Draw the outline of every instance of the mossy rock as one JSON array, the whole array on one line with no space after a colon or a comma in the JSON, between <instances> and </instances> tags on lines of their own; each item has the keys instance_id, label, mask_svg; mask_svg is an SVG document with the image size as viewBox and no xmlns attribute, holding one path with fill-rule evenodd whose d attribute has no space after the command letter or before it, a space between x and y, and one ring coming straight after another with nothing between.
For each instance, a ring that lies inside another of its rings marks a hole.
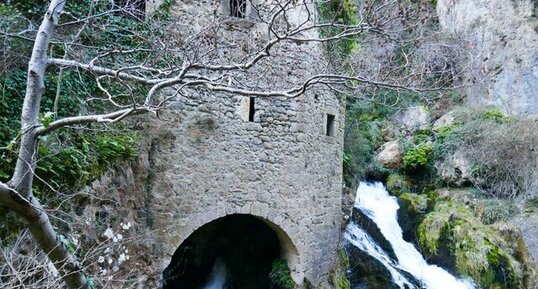
<instances>
[{"instance_id":1,"label":"mossy rock","mask_svg":"<svg viewBox=\"0 0 538 289\"><path fill-rule=\"evenodd\" d=\"M335 270L331 275L331 282L333 286L334 289L350 289L350 283L345 274L345 270Z\"/></svg>"},{"instance_id":2,"label":"mossy rock","mask_svg":"<svg viewBox=\"0 0 538 289\"><path fill-rule=\"evenodd\" d=\"M389 192L393 195L397 196L403 193L409 192L410 190L411 183L407 180L406 181L405 177L399 174L395 173L393 173L388 176L386 180L386 187Z\"/></svg>"},{"instance_id":3,"label":"mossy rock","mask_svg":"<svg viewBox=\"0 0 538 289\"><path fill-rule=\"evenodd\" d=\"M466 206L456 203L451 200L444 200L437 203L433 211L427 215L419 226L417 233L419 243L427 253L434 256L440 254L450 254L454 261L454 269L460 274L472 277L478 284L485 288L515 289L524 287L524 274L521 265L516 258L508 253L513 251L510 246L518 244L510 244L502 240L498 233L489 226L484 225L471 209Z\"/></svg>"},{"instance_id":4,"label":"mossy rock","mask_svg":"<svg viewBox=\"0 0 538 289\"><path fill-rule=\"evenodd\" d=\"M401 205L402 203L406 211L410 214L415 216L417 215L426 213L428 206L428 198L426 195L422 195L410 193L402 193L398 198Z\"/></svg>"},{"instance_id":5,"label":"mossy rock","mask_svg":"<svg viewBox=\"0 0 538 289\"><path fill-rule=\"evenodd\" d=\"M398 201L400 208L398 211L398 221L401 227L403 232L403 236L405 240L411 242L415 242L416 240L415 228L419 225L428 209L428 198L426 195L422 195L410 193L403 193L398 197Z\"/></svg>"}]
</instances>

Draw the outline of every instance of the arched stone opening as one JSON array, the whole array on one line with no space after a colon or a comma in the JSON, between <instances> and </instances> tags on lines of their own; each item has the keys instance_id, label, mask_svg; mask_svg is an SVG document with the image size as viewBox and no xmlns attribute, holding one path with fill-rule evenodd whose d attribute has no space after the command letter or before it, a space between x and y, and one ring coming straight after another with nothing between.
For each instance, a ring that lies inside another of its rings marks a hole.
<instances>
[{"instance_id":1,"label":"arched stone opening","mask_svg":"<svg viewBox=\"0 0 538 289\"><path fill-rule=\"evenodd\" d=\"M247 214L232 214L214 220L198 228L186 239L180 245L175 252L170 263L163 272L162 289L182 288L203 289L207 288L240 289L270 289L269 275L273 261L279 258L285 258L295 277L298 263L298 253L293 243L287 234L278 226L265 219Z\"/></svg>"}]
</instances>

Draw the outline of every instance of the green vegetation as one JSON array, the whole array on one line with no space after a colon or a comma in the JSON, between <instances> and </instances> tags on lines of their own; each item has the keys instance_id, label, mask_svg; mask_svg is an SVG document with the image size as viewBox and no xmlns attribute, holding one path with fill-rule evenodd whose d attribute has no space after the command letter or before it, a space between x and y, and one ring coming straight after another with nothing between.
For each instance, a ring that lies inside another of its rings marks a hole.
<instances>
[{"instance_id":1,"label":"green vegetation","mask_svg":"<svg viewBox=\"0 0 538 289\"><path fill-rule=\"evenodd\" d=\"M410 183L409 181L405 179L405 177L400 174L396 173L392 173L387 177L386 181L386 185L387 189L392 195L396 195L397 196L403 193L409 192L410 188Z\"/></svg>"},{"instance_id":2,"label":"green vegetation","mask_svg":"<svg viewBox=\"0 0 538 289\"><path fill-rule=\"evenodd\" d=\"M59 199L64 198L101 176L104 171L116 162L133 160L137 155L138 134L124 125L91 126L87 125L60 130L41 138L38 147L38 160L34 185L34 194L49 206L61 204L68 207L69 203ZM3 66L0 75L0 181L7 181L12 174L19 147L20 117L26 85L27 63L30 54L32 42L17 38L5 38L2 43L4 54L0 58ZM103 112L111 108L111 103L103 90L98 88L94 75L87 73L50 67L45 75L40 121L45 127L53 121L63 117ZM164 62L171 61L171 56L153 57L149 49L153 46L151 39L164 31L151 27L148 23L135 19L108 14L99 20L107 24L107 30L97 25L89 25L79 36L80 42L88 48L80 49L80 57L91 56L102 52L94 51L92 47L98 47L104 50L137 48L139 51L123 55L112 55L103 57L99 60L108 64L119 60L124 63L146 61ZM27 18L37 25L48 1L34 0L36 1L12 1L8 4L0 4L0 13L6 20L1 24L9 26L8 32L28 25ZM128 105L134 100L146 96L148 87L128 82L113 82L107 79L101 79L101 86L115 96L114 102L119 105ZM109 1L84 0L67 2L70 18L88 14L90 8L98 12L109 8ZM8 221L0 223L0 236L15 236L22 226L12 213L7 213L6 208L0 208L0 217ZM50 49L50 55L56 57L63 57L66 47L62 44L52 43ZM165 17L172 0L167 0L156 17ZM78 30L67 27L59 29L58 35L71 35Z\"/></svg>"},{"instance_id":3,"label":"green vegetation","mask_svg":"<svg viewBox=\"0 0 538 289\"><path fill-rule=\"evenodd\" d=\"M482 201L483 202L479 202L475 209L480 217L481 221L485 224L493 224L498 222L507 221L509 220L517 214L519 210L513 202L512 200L490 199L489 198Z\"/></svg>"},{"instance_id":4,"label":"green vegetation","mask_svg":"<svg viewBox=\"0 0 538 289\"><path fill-rule=\"evenodd\" d=\"M286 260L282 259L278 259L273 262L271 271L269 275L271 282L271 289L295 289L295 283L291 277L291 272L289 268Z\"/></svg>"},{"instance_id":5,"label":"green vegetation","mask_svg":"<svg viewBox=\"0 0 538 289\"><path fill-rule=\"evenodd\" d=\"M364 166L385 174L386 186L392 194L398 196L400 204L409 218L410 235L416 235L416 240L426 255L430 255L433 262L448 262L459 274L473 278L482 288L528 288L534 274L529 267L518 235L497 230L499 225L520 213L513 198L517 196L525 196L528 212L533 211L531 192L536 191L538 156L533 149L538 142L538 124L532 119L505 115L498 109L478 110L457 107L451 111L454 120L434 130L426 129L412 131L384 130L395 123L389 121L395 113L390 110L384 111L372 105L362 111L353 106L350 111L358 114L349 116L348 120L362 120L360 134L354 134L362 137L363 146L350 150L350 144L357 144L357 139L346 140L346 152L354 156L360 156L366 161ZM458 191L452 190L436 191L439 186L462 185L443 181L437 173L436 163L444 161L453 156L457 151L467 159L473 183L463 184L470 187ZM376 150L387 140L399 140L403 145L402 167L391 170L379 167L372 158ZM370 130L372 126L382 129Z\"/></svg>"},{"instance_id":6,"label":"green vegetation","mask_svg":"<svg viewBox=\"0 0 538 289\"><path fill-rule=\"evenodd\" d=\"M403 159L403 163L404 169L414 170L419 169L424 166L430 162L430 155L433 149L431 144L422 143L417 145L411 145L405 149L405 153Z\"/></svg>"},{"instance_id":7,"label":"green vegetation","mask_svg":"<svg viewBox=\"0 0 538 289\"><path fill-rule=\"evenodd\" d=\"M346 115L346 126L344 162L345 166L345 176L351 181L351 176L356 175L360 177L365 177L368 166L374 162L375 148L379 145L381 133L385 120L384 112L381 107L378 111L373 109L375 106L370 103L359 101L354 102L350 101L348 104L348 109Z\"/></svg>"},{"instance_id":8,"label":"green vegetation","mask_svg":"<svg viewBox=\"0 0 538 289\"><path fill-rule=\"evenodd\" d=\"M496 122L496 123L500 124L508 122L510 119L509 117L505 116L503 112L498 109L491 109L485 111L480 114L480 116L483 120Z\"/></svg>"},{"instance_id":9,"label":"green vegetation","mask_svg":"<svg viewBox=\"0 0 538 289\"><path fill-rule=\"evenodd\" d=\"M536 132L538 128L538 123L529 118L519 117L507 117L497 109L482 111L459 111L459 124L451 127L449 133L445 133L442 142L440 156L443 157L460 150L471 163L476 184L482 189L497 197L506 198L511 198L521 195L530 194L536 190L538 173L535 169L538 165L538 154L534 151L538 140Z\"/></svg>"},{"instance_id":10,"label":"green vegetation","mask_svg":"<svg viewBox=\"0 0 538 289\"><path fill-rule=\"evenodd\" d=\"M367 176L368 172L376 171L388 175L388 171L375 162L374 158L376 149L383 143L383 138L387 136L388 130L387 125L392 117L403 107L411 106L428 97L415 93L394 91L383 89L377 89L368 94L362 99L354 98L348 99L346 110L346 129L344 142L345 160L344 158L345 169L344 173L347 182L353 179L353 176L363 179Z\"/></svg>"},{"instance_id":11,"label":"green vegetation","mask_svg":"<svg viewBox=\"0 0 538 289\"><path fill-rule=\"evenodd\" d=\"M331 274L331 279L330 279L334 289L350 289L350 283L345 274L346 271L349 265L349 259L347 255L343 249L339 249L339 265Z\"/></svg>"},{"instance_id":12,"label":"green vegetation","mask_svg":"<svg viewBox=\"0 0 538 289\"><path fill-rule=\"evenodd\" d=\"M520 237L507 237L505 232L500 232L497 228L520 212L513 199L522 195L527 201L525 211L532 212L536 210L536 197L534 192L538 191L538 155L535 150L538 140L538 123L533 119L506 115L499 109L478 110L460 107L464 96L456 92L443 92L441 98L430 97L426 94L402 93L379 89L360 92L365 94L347 101L344 170L346 182L359 178L384 179L389 191L398 198L410 219L405 230L421 247L436 262L453 265L452 269L465 276L471 276L482 288L530 288L526 260L523 256ZM399 127L394 116L404 108L426 103L434 119L450 111L445 125L434 129L414 130ZM386 168L377 163L374 157L377 150L387 141L398 141L403 149L402 164L399 168ZM355 20L349 14L350 6L341 1L329 1L319 7L323 20L352 25ZM391 62L396 64L396 73L402 77L416 73L405 65L416 48L407 42L403 42L390 57ZM357 51L362 37L339 42L337 46L327 48L343 62ZM423 78L424 82L433 86L453 84L453 74L438 74L430 73ZM434 9L438 1L418 1L401 1L412 14L415 8ZM461 194L450 189L441 191L436 189L445 186L464 187ZM323 35L334 35L338 30L325 30ZM336 288L338 278L333 281ZM405 33L414 34L411 29ZM409 21L408 17L401 22Z\"/></svg>"},{"instance_id":13,"label":"green vegetation","mask_svg":"<svg viewBox=\"0 0 538 289\"><path fill-rule=\"evenodd\" d=\"M402 202L403 202L408 213L415 216L419 214L423 214L427 212L428 208L428 198L426 195L420 194L407 193L403 193L397 198Z\"/></svg>"},{"instance_id":14,"label":"green vegetation","mask_svg":"<svg viewBox=\"0 0 538 289\"><path fill-rule=\"evenodd\" d=\"M437 203L433 211L427 215L419 226L417 231L419 243L430 254L434 256L444 250L454 257L456 270L461 274L470 276L485 288L526 288L524 282L524 273L517 253L513 250L512 245L503 240L492 228L484 225L468 207L459 204L451 200L442 200Z\"/></svg>"},{"instance_id":15,"label":"green vegetation","mask_svg":"<svg viewBox=\"0 0 538 289\"><path fill-rule=\"evenodd\" d=\"M321 21L324 22L345 25L358 25L358 20L356 14L357 8L353 0L329 0L327 1L320 1L318 5L318 9L320 13ZM326 50L328 51L337 58L344 59L351 55L359 49L358 36L354 35L351 35L330 43ZM339 34L345 32L345 28L331 27L323 27L320 32L325 37L331 37Z\"/></svg>"}]
</instances>

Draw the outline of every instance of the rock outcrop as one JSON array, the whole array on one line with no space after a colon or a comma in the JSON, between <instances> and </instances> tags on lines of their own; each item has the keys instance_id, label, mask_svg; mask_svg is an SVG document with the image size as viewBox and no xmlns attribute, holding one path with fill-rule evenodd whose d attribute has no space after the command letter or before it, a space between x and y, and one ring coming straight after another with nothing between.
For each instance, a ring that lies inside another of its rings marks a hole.
<instances>
[{"instance_id":1,"label":"rock outcrop","mask_svg":"<svg viewBox=\"0 0 538 289\"><path fill-rule=\"evenodd\" d=\"M465 45L469 54L467 61L469 62L468 70L464 76L465 92L469 102L473 105L501 107L508 114L538 114L538 40L537 25L538 19L536 14L538 2L529 0L438 0L437 11L441 28L462 41Z\"/></svg>"},{"instance_id":2,"label":"rock outcrop","mask_svg":"<svg viewBox=\"0 0 538 289\"><path fill-rule=\"evenodd\" d=\"M388 168L395 169L401 166L402 162L402 150L398 140L394 140L386 143L379 149L379 153L375 157L376 161Z\"/></svg>"}]
</instances>

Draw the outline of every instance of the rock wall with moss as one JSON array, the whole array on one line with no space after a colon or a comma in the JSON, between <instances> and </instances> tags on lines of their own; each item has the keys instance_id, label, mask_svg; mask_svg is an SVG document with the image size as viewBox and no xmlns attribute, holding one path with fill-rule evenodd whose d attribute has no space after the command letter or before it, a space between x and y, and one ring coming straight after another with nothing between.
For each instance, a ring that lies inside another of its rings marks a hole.
<instances>
[{"instance_id":1,"label":"rock wall with moss","mask_svg":"<svg viewBox=\"0 0 538 289\"><path fill-rule=\"evenodd\" d=\"M536 81L531 81L535 55L527 48L535 46L536 32L530 29L534 22L537 1L436 1L434 10L423 9L433 17L431 30L420 32L429 35L430 45L438 37L448 37L453 45L471 45L467 52L480 58L470 59L457 59L470 66L460 70L443 89L431 92L366 89L351 93L347 106L344 169L349 201L354 195L353 189L358 179L382 180L393 195L397 196L401 207L398 216L406 240L415 243L429 261L444 267L458 275L470 277L483 288L535 288L538 283L536 262L538 255L536 233L538 214L537 199L538 131L538 123L532 109L536 94L527 89ZM368 37L357 40L359 49L353 52L347 63L354 65L353 56L365 59L375 58L375 52L398 55L403 50L393 49L389 41L367 41ZM469 77L479 65L481 81ZM492 12L506 9L510 13L501 15ZM352 69L369 69L356 65ZM379 65L386 70L392 67Z\"/></svg>"}]
</instances>

